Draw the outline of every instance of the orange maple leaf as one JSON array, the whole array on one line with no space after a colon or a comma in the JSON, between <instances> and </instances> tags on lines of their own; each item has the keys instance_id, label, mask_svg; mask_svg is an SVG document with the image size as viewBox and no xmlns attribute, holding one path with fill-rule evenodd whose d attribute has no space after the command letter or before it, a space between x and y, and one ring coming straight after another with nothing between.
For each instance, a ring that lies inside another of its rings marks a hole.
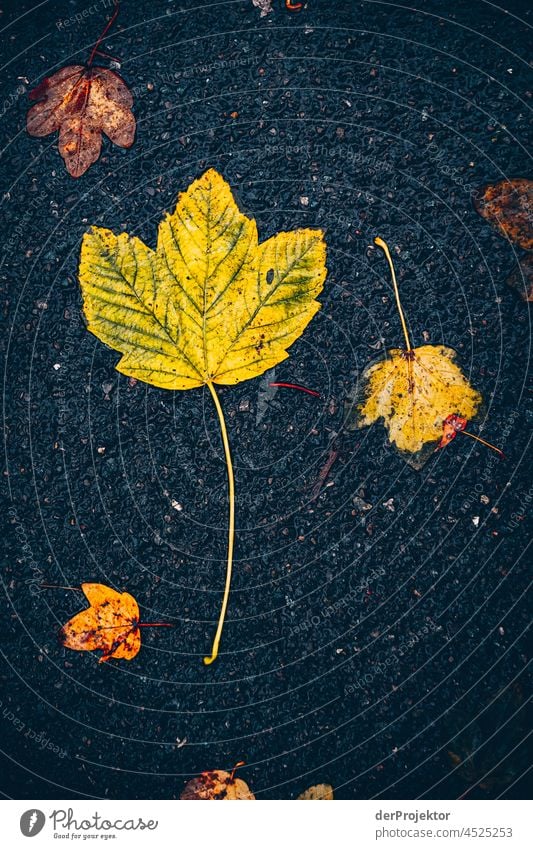
<instances>
[{"instance_id":1,"label":"orange maple leaf","mask_svg":"<svg viewBox=\"0 0 533 849\"><path fill-rule=\"evenodd\" d=\"M91 606L72 617L60 630L60 641L65 647L80 651L88 651L99 650L103 652L99 662L103 662L111 658L131 660L138 654L141 646L140 628L150 625L164 626L166 623L140 623L139 607L134 597L126 592L120 593L102 584L94 583L82 583L81 588Z\"/></svg>"}]
</instances>

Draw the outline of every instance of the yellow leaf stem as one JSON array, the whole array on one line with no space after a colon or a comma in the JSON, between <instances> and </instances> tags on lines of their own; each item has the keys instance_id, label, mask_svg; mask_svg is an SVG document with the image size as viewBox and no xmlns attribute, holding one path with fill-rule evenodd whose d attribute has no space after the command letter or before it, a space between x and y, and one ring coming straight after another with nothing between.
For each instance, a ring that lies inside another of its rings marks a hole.
<instances>
[{"instance_id":1,"label":"yellow leaf stem","mask_svg":"<svg viewBox=\"0 0 533 849\"><path fill-rule=\"evenodd\" d=\"M406 322L401 303L394 267L388 246L380 237L376 237L374 241L377 246L381 247L384 252L388 262L391 273L397 306L406 344L406 351L409 352L413 350L408 331Z\"/></svg>"},{"instance_id":2,"label":"yellow leaf stem","mask_svg":"<svg viewBox=\"0 0 533 849\"><path fill-rule=\"evenodd\" d=\"M211 656L204 657L204 665L210 665L217 657L227 608L231 583L235 532L235 491L233 465L223 410L215 388L212 382L207 382L211 394L218 414L227 468L229 505L227 563L226 578L223 599L216 632L212 647Z\"/></svg>"}]
</instances>

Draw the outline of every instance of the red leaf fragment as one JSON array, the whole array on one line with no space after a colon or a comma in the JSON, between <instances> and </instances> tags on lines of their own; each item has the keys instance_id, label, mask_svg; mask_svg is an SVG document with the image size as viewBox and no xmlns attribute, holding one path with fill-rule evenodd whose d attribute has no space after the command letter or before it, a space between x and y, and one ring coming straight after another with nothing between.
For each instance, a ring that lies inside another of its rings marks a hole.
<instances>
[{"instance_id":1,"label":"red leaf fragment","mask_svg":"<svg viewBox=\"0 0 533 849\"><path fill-rule=\"evenodd\" d=\"M438 445L436 450L440 449L446 446L456 437L457 433L463 431L466 427L467 423L467 419L456 414L450 414L443 422L443 435L439 444Z\"/></svg>"},{"instance_id":2,"label":"red leaf fragment","mask_svg":"<svg viewBox=\"0 0 533 849\"><path fill-rule=\"evenodd\" d=\"M443 422L443 435L440 442L437 446L435 450L436 451L446 446L456 437L457 433L462 433L467 436L494 451L499 455L501 459L506 459L503 451L480 437L467 431L466 432L467 419L456 414L450 414Z\"/></svg>"},{"instance_id":3,"label":"red leaf fragment","mask_svg":"<svg viewBox=\"0 0 533 849\"><path fill-rule=\"evenodd\" d=\"M270 382L269 385L271 387L277 387L293 389L301 391L314 397L321 398L320 393L298 384L289 383L283 382Z\"/></svg>"}]
</instances>

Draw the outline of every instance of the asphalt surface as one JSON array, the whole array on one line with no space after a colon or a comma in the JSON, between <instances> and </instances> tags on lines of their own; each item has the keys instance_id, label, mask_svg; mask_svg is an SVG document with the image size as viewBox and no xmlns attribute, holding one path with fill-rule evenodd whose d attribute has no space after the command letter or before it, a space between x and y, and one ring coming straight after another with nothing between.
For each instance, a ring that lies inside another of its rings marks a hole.
<instances>
[{"instance_id":1,"label":"asphalt surface","mask_svg":"<svg viewBox=\"0 0 533 849\"><path fill-rule=\"evenodd\" d=\"M526 792L527 543L532 493L526 460L533 416L526 382L531 330L527 306L505 282L520 254L474 212L471 192L488 181L530 175L527 153L531 79L526 62L531 19L526 2L506 2L505 10L484 0L414 4L312 0L297 14L277 2L266 18L247 0L215 3L127 1L103 49L121 60L121 73L134 93L138 137L128 152L106 143L100 160L78 181L68 177L55 138L33 139L24 131L29 90L54 69L85 59L110 10L105 4L11 2L2 4L3 43L1 304L4 363L3 582L6 614L2 628L3 688L0 704L3 795L16 798L177 798L188 777L246 760L242 775L259 798L294 798L311 783L329 782L339 798L518 798ZM85 330L76 274L81 236L91 223L137 235L153 246L158 222L181 190L208 167L216 167L230 183L243 210L256 218L261 238L304 225L326 230L329 269L320 312L274 374L220 390L236 464L238 530L234 582L219 660L207 670L200 661L210 648L224 580L227 495L221 440L207 391L173 393L131 382L113 369L118 357ZM391 246L414 342L444 343L458 350L462 367L485 398L484 414L469 427L505 450L505 461L462 435L417 473L390 448L381 424L353 434L343 430L343 403L369 362L402 341L385 259L371 244L378 234ZM145 619L174 623L174 629L145 630L137 659L98 664L96 655L65 650L57 642L58 627L85 605L75 591L40 589L40 583L73 586L96 580L135 594ZM267 386L272 379L311 386L322 398ZM328 459L332 468L317 488Z\"/></svg>"}]
</instances>

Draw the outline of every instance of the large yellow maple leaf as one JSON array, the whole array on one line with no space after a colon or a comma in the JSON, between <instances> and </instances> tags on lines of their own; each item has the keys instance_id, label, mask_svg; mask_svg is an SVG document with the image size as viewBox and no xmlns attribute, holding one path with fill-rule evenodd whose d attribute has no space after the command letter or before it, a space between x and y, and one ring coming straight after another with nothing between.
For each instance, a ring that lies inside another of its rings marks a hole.
<instances>
[{"instance_id":1,"label":"large yellow maple leaf","mask_svg":"<svg viewBox=\"0 0 533 849\"><path fill-rule=\"evenodd\" d=\"M121 372L165 389L188 389L211 383L233 384L259 375L288 357L287 349L299 336L321 306L315 297L321 292L326 274L325 247L322 231L306 229L280 233L259 244L256 222L239 211L228 185L216 171L209 170L180 195L175 211L160 222L156 252L136 238L94 226L83 238L79 273L84 299L84 311L90 331L123 355L116 368Z\"/></svg>"},{"instance_id":2,"label":"large yellow maple leaf","mask_svg":"<svg viewBox=\"0 0 533 849\"><path fill-rule=\"evenodd\" d=\"M260 244L256 223L239 210L228 184L211 168L179 195L176 209L160 223L156 251L125 233L116 235L106 228L93 227L83 237L79 273L88 330L122 355L117 367L120 372L164 389L183 390L206 385L211 393L219 418L228 472L229 500L228 559L224 597L211 655L203 660L210 664L217 655L228 600L233 558L235 513L233 466L224 416L214 384L234 384L259 375L288 357L287 351L321 307L317 299L326 278L326 249L322 231L309 229L281 232Z\"/></svg>"}]
</instances>

